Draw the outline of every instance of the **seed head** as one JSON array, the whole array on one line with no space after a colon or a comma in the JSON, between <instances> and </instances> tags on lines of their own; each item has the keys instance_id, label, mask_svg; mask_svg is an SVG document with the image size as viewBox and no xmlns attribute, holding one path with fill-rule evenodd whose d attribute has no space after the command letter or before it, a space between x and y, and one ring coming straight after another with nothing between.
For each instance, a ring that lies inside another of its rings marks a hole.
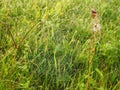
<instances>
[{"instance_id":1,"label":"seed head","mask_svg":"<svg viewBox=\"0 0 120 90\"><path fill-rule=\"evenodd\" d=\"M96 11L92 9L92 18L95 18L97 16L97 12Z\"/></svg>"}]
</instances>

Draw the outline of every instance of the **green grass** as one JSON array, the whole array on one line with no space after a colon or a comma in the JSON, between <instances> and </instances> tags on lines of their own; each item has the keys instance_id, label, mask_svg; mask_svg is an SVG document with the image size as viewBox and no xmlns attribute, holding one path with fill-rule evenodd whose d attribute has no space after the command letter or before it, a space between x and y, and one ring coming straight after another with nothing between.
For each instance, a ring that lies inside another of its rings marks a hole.
<instances>
[{"instance_id":1,"label":"green grass","mask_svg":"<svg viewBox=\"0 0 120 90\"><path fill-rule=\"evenodd\" d=\"M0 90L120 90L120 23L120 0L0 0ZM91 32L91 17L90 8L95 8L95 9L99 15L101 26L102 35L96 35L96 44L91 46L95 50L92 54L89 48L91 47L90 43L91 38L93 34ZM92 64L89 63L91 59Z\"/></svg>"}]
</instances>

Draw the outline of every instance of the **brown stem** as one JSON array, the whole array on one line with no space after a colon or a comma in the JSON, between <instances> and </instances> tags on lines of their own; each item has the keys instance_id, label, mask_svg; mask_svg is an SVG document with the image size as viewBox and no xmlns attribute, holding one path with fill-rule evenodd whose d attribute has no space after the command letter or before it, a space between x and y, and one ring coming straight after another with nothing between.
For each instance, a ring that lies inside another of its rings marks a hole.
<instances>
[{"instance_id":1,"label":"brown stem","mask_svg":"<svg viewBox=\"0 0 120 90\"><path fill-rule=\"evenodd\" d=\"M17 44L11 31L10 32L10 28L8 28L8 32L13 42L15 48L17 48Z\"/></svg>"}]
</instances>

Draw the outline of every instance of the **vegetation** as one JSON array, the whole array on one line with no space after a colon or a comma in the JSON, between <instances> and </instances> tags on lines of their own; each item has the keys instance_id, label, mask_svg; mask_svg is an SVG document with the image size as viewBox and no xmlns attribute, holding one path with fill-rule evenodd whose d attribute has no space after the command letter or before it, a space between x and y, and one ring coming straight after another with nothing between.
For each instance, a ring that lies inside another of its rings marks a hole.
<instances>
[{"instance_id":1,"label":"vegetation","mask_svg":"<svg viewBox=\"0 0 120 90\"><path fill-rule=\"evenodd\" d=\"M120 23L120 0L0 0L0 90L120 90ZM101 35L95 34L95 38L90 38L94 36L91 30L92 30L91 25L91 9L89 8L94 8L97 12L98 16L101 26Z\"/></svg>"}]
</instances>

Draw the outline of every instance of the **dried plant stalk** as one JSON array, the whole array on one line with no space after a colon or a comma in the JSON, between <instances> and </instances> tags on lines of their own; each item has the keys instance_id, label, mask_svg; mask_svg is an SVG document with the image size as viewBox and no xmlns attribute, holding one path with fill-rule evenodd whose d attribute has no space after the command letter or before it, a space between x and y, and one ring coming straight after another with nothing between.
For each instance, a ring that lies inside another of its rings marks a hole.
<instances>
[{"instance_id":1,"label":"dried plant stalk","mask_svg":"<svg viewBox=\"0 0 120 90\"><path fill-rule=\"evenodd\" d=\"M92 13L91 12L92 19L92 23L91 21L92 25L92 36L91 36L89 44L90 44L90 52L89 50L90 53L88 66L89 70L88 68L88 78L86 84L86 90L89 90L89 84L90 80L89 80L91 76L91 72L93 59L95 53L95 49L97 40L97 37L96 36L100 37L98 36L101 35L101 29L100 22L98 18L97 13L96 11L92 9L91 11Z\"/></svg>"}]
</instances>

